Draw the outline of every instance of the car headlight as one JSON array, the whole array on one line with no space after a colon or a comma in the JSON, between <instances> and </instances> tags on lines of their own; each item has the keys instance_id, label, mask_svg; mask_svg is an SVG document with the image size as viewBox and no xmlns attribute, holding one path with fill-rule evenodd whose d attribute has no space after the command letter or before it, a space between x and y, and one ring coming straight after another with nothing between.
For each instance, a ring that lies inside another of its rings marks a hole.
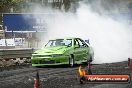
<instances>
[{"instance_id":1,"label":"car headlight","mask_svg":"<svg viewBox=\"0 0 132 88\"><path fill-rule=\"evenodd\" d=\"M53 57L56 57L63 56L63 54L53 54Z\"/></svg>"}]
</instances>

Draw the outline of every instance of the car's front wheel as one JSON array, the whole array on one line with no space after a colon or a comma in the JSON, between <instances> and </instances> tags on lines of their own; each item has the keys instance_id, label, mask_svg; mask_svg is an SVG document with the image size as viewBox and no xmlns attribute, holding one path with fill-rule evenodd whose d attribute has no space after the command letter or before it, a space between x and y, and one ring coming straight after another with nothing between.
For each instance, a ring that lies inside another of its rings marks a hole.
<instances>
[{"instance_id":1,"label":"car's front wheel","mask_svg":"<svg viewBox=\"0 0 132 88\"><path fill-rule=\"evenodd\" d=\"M72 67L74 66L74 56L72 55L70 55L69 60L69 66Z\"/></svg>"}]
</instances>

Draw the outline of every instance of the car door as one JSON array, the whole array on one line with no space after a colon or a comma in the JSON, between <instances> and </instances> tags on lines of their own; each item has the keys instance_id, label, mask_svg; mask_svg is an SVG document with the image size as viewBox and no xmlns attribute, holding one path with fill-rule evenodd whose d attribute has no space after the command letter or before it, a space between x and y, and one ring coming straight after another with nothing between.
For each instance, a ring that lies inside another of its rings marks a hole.
<instances>
[{"instance_id":1,"label":"car door","mask_svg":"<svg viewBox=\"0 0 132 88\"><path fill-rule=\"evenodd\" d=\"M78 60L76 61L87 59L89 50L88 47L88 45L82 40L78 38L74 40L75 44L74 45L75 47L74 52L75 56L75 60ZM77 46L78 46L78 47L77 48Z\"/></svg>"}]
</instances>

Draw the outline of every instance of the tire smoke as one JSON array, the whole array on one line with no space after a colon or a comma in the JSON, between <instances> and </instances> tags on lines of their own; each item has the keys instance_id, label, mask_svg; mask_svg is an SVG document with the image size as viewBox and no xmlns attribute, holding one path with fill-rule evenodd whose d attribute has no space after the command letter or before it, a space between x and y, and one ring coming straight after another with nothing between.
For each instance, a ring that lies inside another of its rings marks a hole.
<instances>
[{"instance_id":1,"label":"tire smoke","mask_svg":"<svg viewBox=\"0 0 132 88\"><path fill-rule=\"evenodd\" d=\"M33 11L33 13L46 13L50 14L42 17L40 18L43 19L44 19L47 24L47 32L42 35L41 37L42 42L44 42L49 39L55 38L72 37L79 37L83 39L89 39L90 41L90 43L94 50L95 55L95 59L94 62L97 63L107 63L118 62L122 61L127 60L128 57L131 57L132 53L132 46L131 48L132 42L132 38L131 40L132 34L131 36L132 32L131 27L123 22L121 22L114 20L108 16L102 15L100 15L91 9L88 5L80 3L80 5L76 12L76 13L67 12L63 12L56 10L52 10L51 8L49 13L48 10L46 10L47 12L41 8L35 8ZM37 18L39 17L35 16L37 20Z\"/></svg>"}]
</instances>

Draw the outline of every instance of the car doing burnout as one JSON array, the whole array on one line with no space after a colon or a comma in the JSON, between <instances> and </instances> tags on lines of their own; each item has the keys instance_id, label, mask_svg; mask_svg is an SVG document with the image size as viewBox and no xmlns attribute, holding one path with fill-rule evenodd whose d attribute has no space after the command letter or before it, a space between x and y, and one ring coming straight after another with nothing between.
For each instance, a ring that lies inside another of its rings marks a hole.
<instances>
[{"instance_id":1,"label":"car doing burnout","mask_svg":"<svg viewBox=\"0 0 132 88\"><path fill-rule=\"evenodd\" d=\"M32 54L31 63L32 61L32 66L38 66L51 65L68 64L71 66L72 66L76 63L78 64L82 62L91 61L93 60L93 50L90 45L89 45L82 40L83 39L77 38L68 38L64 39L59 39L49 40L49 42L41 49L36 51Z\"/></svg>"}]
</instances>

